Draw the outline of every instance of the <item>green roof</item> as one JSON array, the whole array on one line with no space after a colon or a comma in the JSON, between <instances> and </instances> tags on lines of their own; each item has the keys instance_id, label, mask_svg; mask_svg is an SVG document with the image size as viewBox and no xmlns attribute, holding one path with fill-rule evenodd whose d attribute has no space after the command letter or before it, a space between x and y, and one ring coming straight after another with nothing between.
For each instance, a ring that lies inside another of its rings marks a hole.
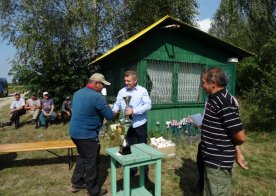
<instances>
[{"instance_id":1,"label":"green roof","mask_svg":"<svg viewBox=\"0 0 276 196\"><path fill-rule=\"evenodd\" d=\"M241 58L242 58L250 56L254 56L255 54L241 48L230 43L217 38L197 28L172 17L168 15L167 15L154 23L143 30L124 41L113 48L92 62L91 64L99 63L103 60L107 58L111 55L119 52L124 49L124 47L131 45L134 45L136 41L144 36L155 28L160 27L164 27L168 25L177 25L177 29L187 32L194 35L197 35L198 38L204 40L209 43L214 45L218 45L223 48L227 49L236 54L236 57Z\"/></svg>"}]
</instances>

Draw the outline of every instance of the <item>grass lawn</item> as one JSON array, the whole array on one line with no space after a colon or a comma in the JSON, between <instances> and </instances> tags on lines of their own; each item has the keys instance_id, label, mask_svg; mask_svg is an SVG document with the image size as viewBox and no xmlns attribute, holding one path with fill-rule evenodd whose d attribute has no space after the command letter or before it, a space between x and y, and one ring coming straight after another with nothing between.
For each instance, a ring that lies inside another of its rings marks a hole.
<instances>
[{"instance_id":1,"label":"grass lawn","mask_svg":"<svg viewBox=\"0 0 276 196\"><path fill-rule=\"evenodd\" d=\"M73 170L68 170L67 157L67 150L56 150L54 151L62 156L58 157L45 151L23 152L18 153L0 154L0 195L55 195L59 196L66 195L85 195L85 190L74 194L70 192L70 180ZM276 135L275 131L270 133L264 132L252 132L248 131L248 140L242 147L247 160L250 164L251 169L247 171L240 169L237 165L233 166L232 195L276 195L276 142ZM162 195L166 196L197 195L189 191L196 182L197 177L196 158L197 144L187 144L181 141L177 147L175 157L162 160ZM0 132L0 144L11 143L56 140L69 138L67 131L68 125L62 126L59 124L53 125L46 130L38 129L34 129L33 125L25 124L16 130L12 127L8 127ZM105 152L105 148L120 145L120 140L117 134L109 134L101 139L102 148L101 153L100 183L109 190L107 195L111 195L110 190L110 160ZM122 187L122 168L118 167L117 171L118 188ZM150 166L150 180L154 183L154 168ZM8 107L0 108L0 114L7 113ZM153 190L154 184L149 182L148 189ZM132 184L136 184L135 180Z\"/></svg>"}]
</instances>

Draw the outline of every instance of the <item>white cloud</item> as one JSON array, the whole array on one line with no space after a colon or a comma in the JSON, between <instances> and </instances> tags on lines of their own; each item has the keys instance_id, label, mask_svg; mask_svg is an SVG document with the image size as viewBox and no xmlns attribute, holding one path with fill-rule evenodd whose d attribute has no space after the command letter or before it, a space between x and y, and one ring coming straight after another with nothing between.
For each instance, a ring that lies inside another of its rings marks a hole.
<instances>
[{"instance_id":1,"label":"white cloud","mask_svg":"<svg viewBox=\"0 0 276 196\"><path fill-rule=\"evenodd\" d=\"M212 22L210 18L206 18L206 19L201 20L197 22L199 26L200 30L205 31L203 32L208 32L211 26L211 22Z\"/></svg>"}]
</instances>

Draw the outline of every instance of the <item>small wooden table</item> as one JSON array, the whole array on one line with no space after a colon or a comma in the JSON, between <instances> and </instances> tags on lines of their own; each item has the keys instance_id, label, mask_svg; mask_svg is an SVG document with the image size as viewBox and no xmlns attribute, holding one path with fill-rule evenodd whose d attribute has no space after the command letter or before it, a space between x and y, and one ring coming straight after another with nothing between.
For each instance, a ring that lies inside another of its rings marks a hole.
<instances>
[{"instance_id":1,"label":"small wooden table","mask_svg":"<svg viewBox=\"0 0 276 196\"><path fill-rule=\"evenodd\" d=\"M119 147L115 147L106 149L107 154L111 156L111 188L112 196L117 196L121 195L128 196L135 196L135 195L139 196L143 195L144 196L152 195L145 187L144 165L155 164L155 196L161 196L161 160L164 156L163 153L145 144L136 144L131 146L131 154L127 155L121 155L119 152ZM123 167L123 184L124 190L117 193L116 169L116 162L120 163ZM134 167L139 167L139 187L130 189L130 168Z\"/></svg>"}]
</instances>

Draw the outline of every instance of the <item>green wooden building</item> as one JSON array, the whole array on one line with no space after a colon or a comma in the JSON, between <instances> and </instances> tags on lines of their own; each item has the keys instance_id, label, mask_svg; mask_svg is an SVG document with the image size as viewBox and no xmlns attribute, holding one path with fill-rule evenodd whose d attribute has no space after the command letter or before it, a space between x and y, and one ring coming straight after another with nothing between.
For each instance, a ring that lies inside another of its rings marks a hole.
<instances>
[{"instance_id":1,"label":"green wooden building","mask_svg":"<svg viewBox=\"0 0 276 196\"><path fill-rule=\"evenodd\" d=\"M202 112L204 107L206 96L203 91L200 84L200 78L203 71L206 67L217 66L222 68L226 73L229 78L228 90L235 95L236 63L243 58L254 54L249 52L215 37L196 28L169 16L166 16L135 35L121 43L91 63L101 66L101 71L112 85L107 87L108 98L111 102L115 101L118 92L124 85L124 72L127 70L135 70L138 74L138 83L148 89L153 105L152 110L148 112L148 130L165 129L165 122L174 119L179 120L189 115ZM160 122L159 128L155 123Z\"/></svg>"}]
</instances>

